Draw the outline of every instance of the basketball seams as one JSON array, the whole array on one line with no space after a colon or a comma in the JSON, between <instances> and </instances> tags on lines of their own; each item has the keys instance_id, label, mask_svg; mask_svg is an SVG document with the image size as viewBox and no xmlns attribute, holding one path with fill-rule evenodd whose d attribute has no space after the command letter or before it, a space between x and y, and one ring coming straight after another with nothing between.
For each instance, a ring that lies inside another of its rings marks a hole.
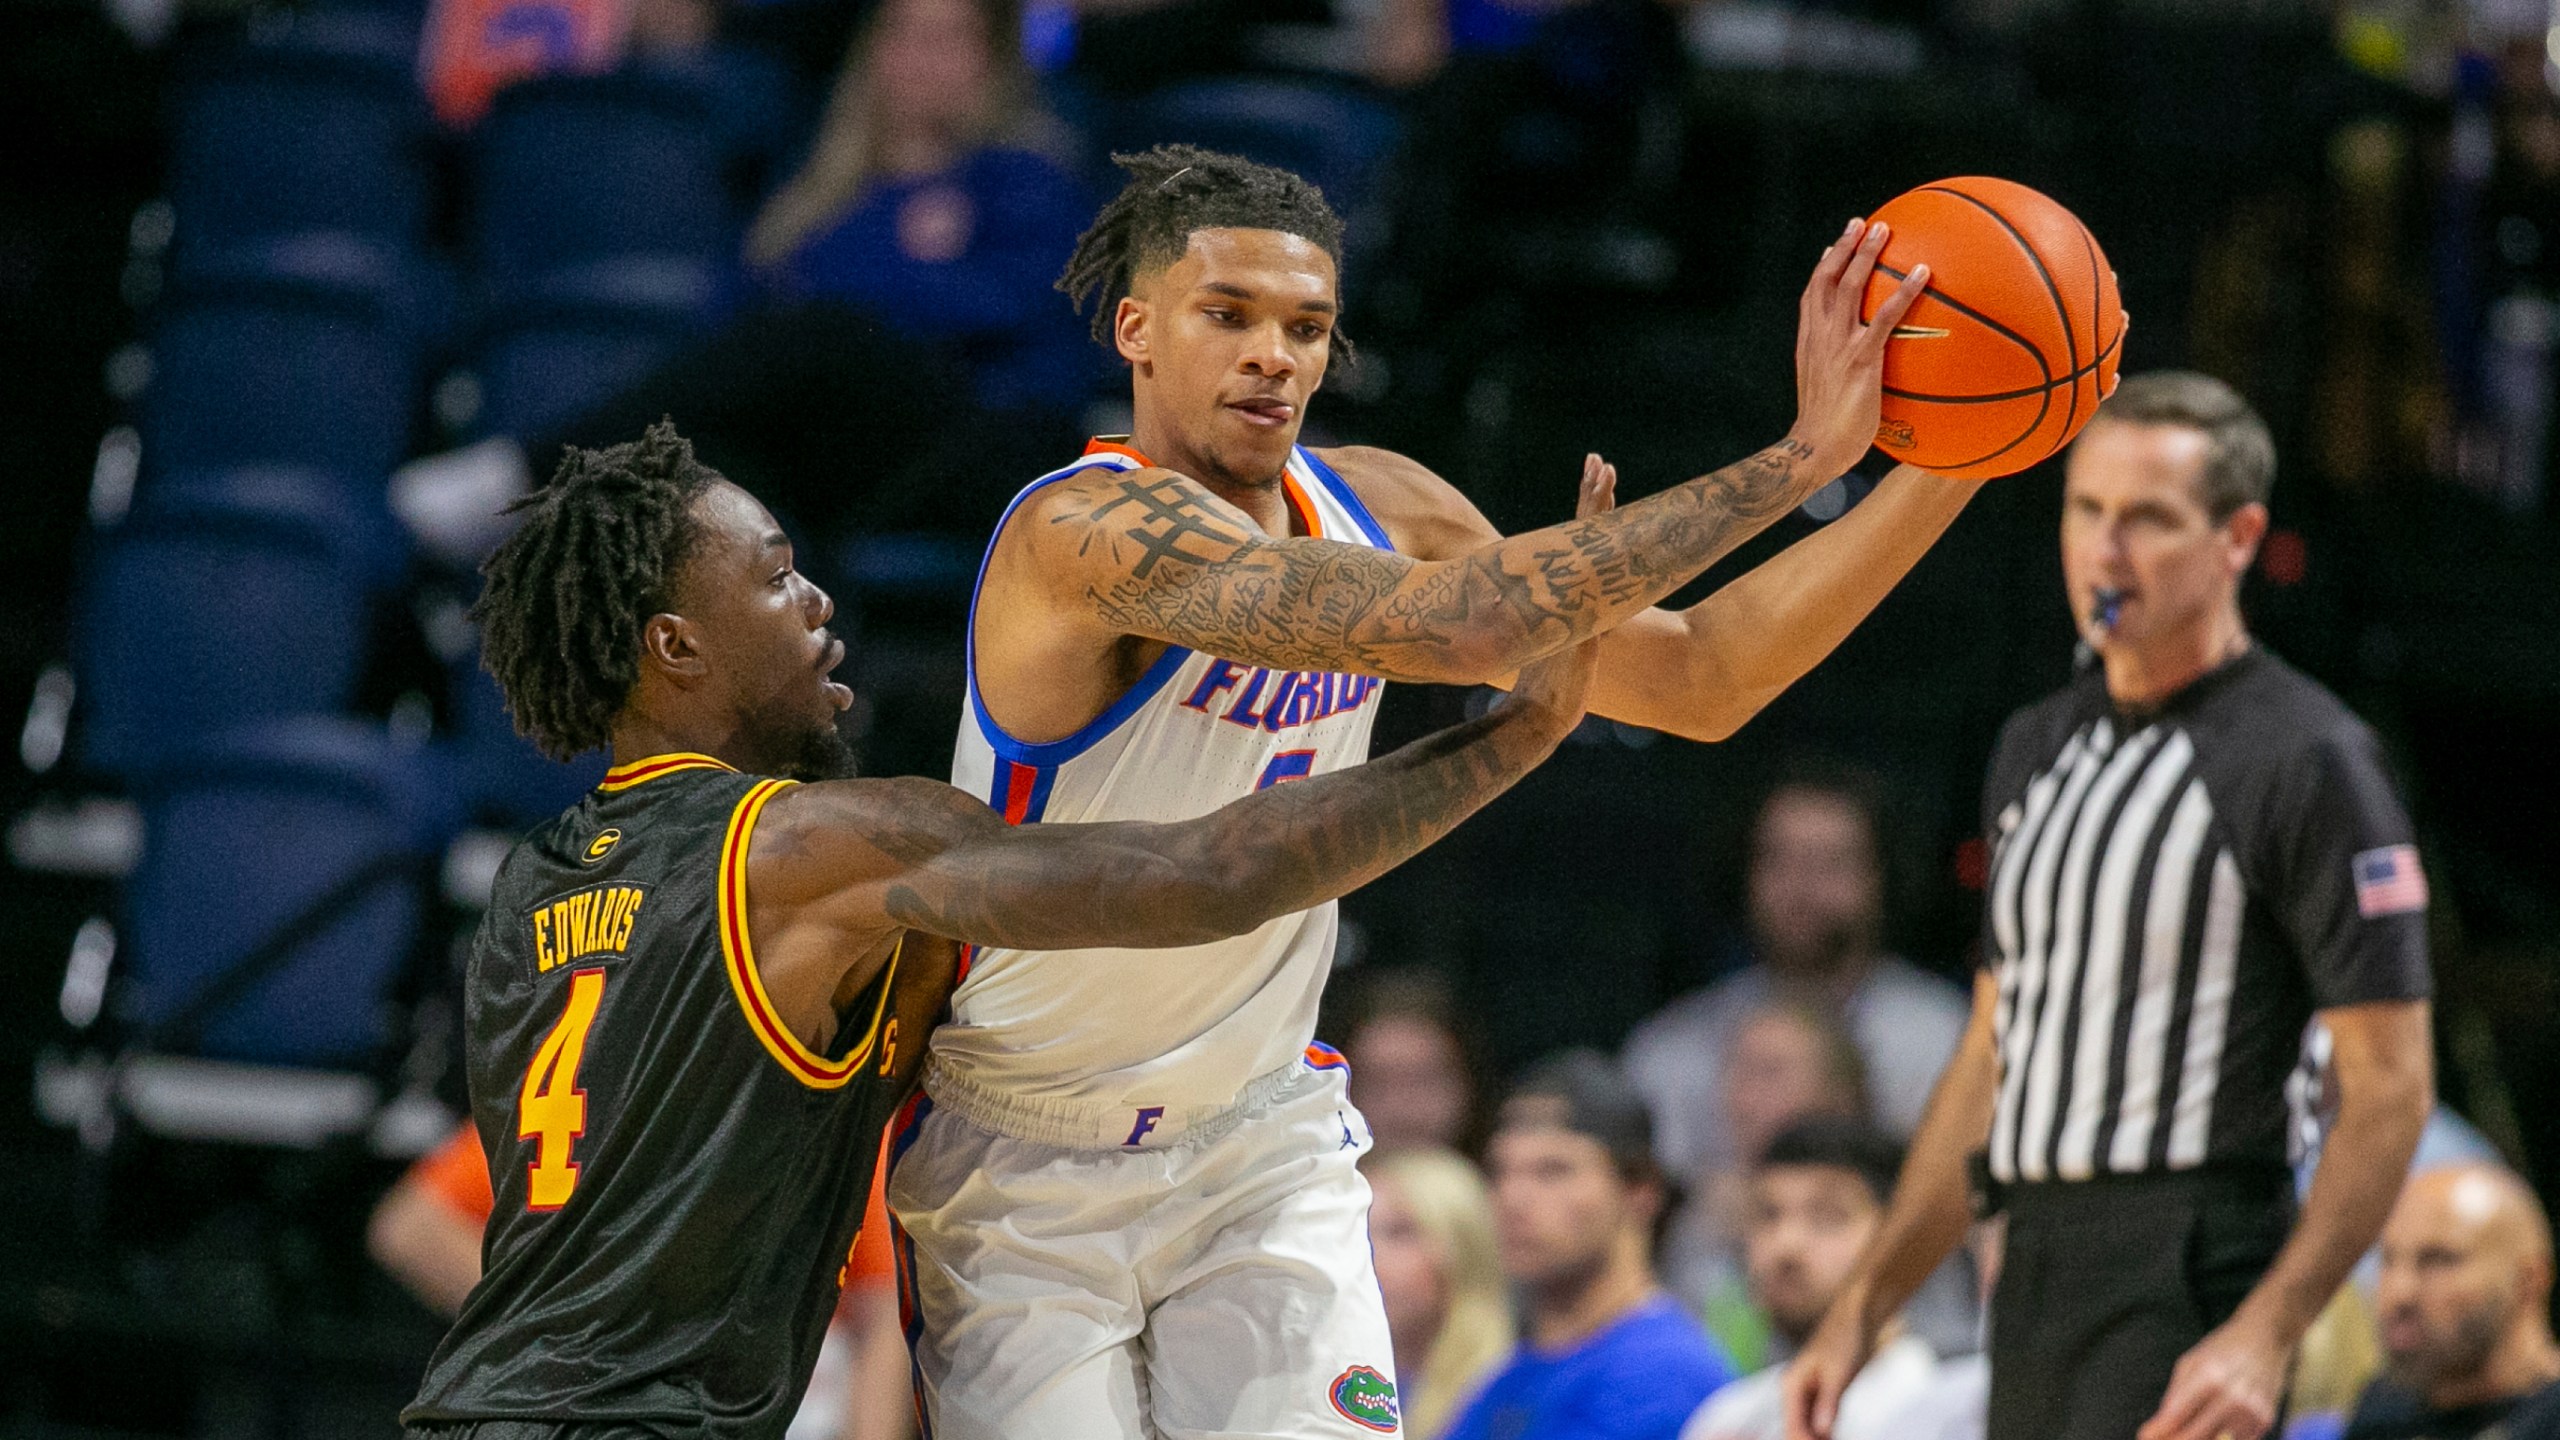
<instances>
[{"instance_id":1,"label":"basketball seams","mask_svg":"<svg viewBox=\"0 0 2560 1440\"><path fill-rule=\"evenodd\" d=\"M1953 464L1935 467L1947 471L1960 470L1987 463L2009 452L2036 434L2050 414L2054 379L2049 362L2039 346L2001 322L1944 294L1929 292L1935 300L2016 344L2034 358L2044 383L2033 393L2039 396L2039 410L2029 425L2007 443L1985 454ZM1875 270L1898 283L1905 276L1878 262Z\"/></svg>"},{"instance_id":2,"label":"basketball seams","mask_svg":"<svg viewBox=\"0 0 2560 1440\"><path fill-rule=\"evenodd\" d=\"M1932 287L1923 291L1923 298L1951 309L2015 344L2035 360L2045 386L2055 383L2049 362L2032 340L1995 319L1936 289L1933 282ZM1880 262L1874 266L1874 273L1882 275L1897 283L1906 278L1906 274Z\"/></svg>"},{"instance_id":3,"label":"basketball seams","mask_svg":"<svg viewBox=\"0 0 2560 1440\"><path fill-rule=\"evenodd\" d=\"M2033 266L2047 293L2063 329L2066 348L2066 367L2073 372L2072 391L2064 421L2066 433L2075 428L2079 398L2076 378L2080 373L2077 355L2077 335L2070 311L2049 268L2035 248L2008 218L1992 205L1969 193L1942 185L1921 186L1922 191L1952 196L1979 209L2006 233ZM2026 434L2031 436L2045 418L2041 412L2035 425ZM2073 216L2075 225L2085 237L2087 231ZM2048 369L2048 385L2053 383Z\"/></svg>"},{"instance_id":4,"label":"basketball seams","mask_svg":"<svg viewBox=\"0 0 2560 1440\"><path fill-rule=\"evenodd\" d=\"M2090 377L2098 371L2116 354L2122 338L2120 333L2095 360L2064 375L2053 379L2042 385L1989 394L1945 395L1883 386L1883 393L1897 398L1932 404L1978 404L2019 400Z\"/></svg>"},{"instance_id":5,"label":"basketball seams","mask_svg":"<svg viewBox=\"0 0 2560 1440\"><path fill-rule=\"evenodd\" d=\"M1922 332L1950 339L1943 348L1894 345L1888 371L1910 371L1882 387L1888 410L1877 441L1899 458L1951 476L1977 479L2014 472L2056 451L2102 406L2108 380L2120 362L2127 329L2121 318L2112 337L2105 322L2115 284L2092 235L2077 216L2029 188L1992 178L1961 176L1914 188L1884 207L1877 218L1917 237L1929 257L1963 287L1976 281L1987 289L1970 305L1933 284L1923 299L1948 307L1932 318L1924 304L1914 325L1958 327ZM2064 295L2069 252L2065 226L2082 241L2082 261L2090 266L2091 308L2085 328ZM2036 312L2035 290L2013 256L2024 256L2049 309ZM1876 265L1877 286L1906 279L1908 270ZM2023 351L2033 365L2020 367L1992 338ZM2064 352L2064 364L2055 367L2044 344L2049 337ZM2082 330L2087 330L2091 359L2081 361ZM2054 403L2057 386L2070 392L2060 407ZM1938 386L1969 393L1932 394ZM2049 242L2054 248L2050 258L2037 247ZM1898 257L1907 268L1917 257ZM1970 452L1959 461L1949 451Z\"/></svg>"}]
</instances>

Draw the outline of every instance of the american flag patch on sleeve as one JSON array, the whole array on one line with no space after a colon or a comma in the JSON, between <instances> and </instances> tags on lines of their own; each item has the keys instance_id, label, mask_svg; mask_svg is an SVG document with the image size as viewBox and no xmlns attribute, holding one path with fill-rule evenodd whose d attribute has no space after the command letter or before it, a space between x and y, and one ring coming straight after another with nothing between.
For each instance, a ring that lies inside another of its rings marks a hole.
<instances>
[{"instance_id":1,"label":"american flag patch on sleeve","mask_svg":"<svg viewBox=\"0 0 2560 1440\"><path fill-rule=\"evenodd\" d=\"M2414 845L2400 844L2361 852L2352 857L2351 867L2359 915L2368 919L2424 911L2428 901L2427 883Z\"/></svg>"}]
</instances>

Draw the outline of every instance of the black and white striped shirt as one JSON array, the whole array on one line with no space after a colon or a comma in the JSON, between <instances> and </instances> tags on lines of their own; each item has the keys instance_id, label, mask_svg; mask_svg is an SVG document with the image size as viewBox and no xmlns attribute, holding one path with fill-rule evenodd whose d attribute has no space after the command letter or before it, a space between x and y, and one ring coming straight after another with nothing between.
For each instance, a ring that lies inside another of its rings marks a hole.
<instances>
[{"instance_id":1,"label":"black and white striped shirt","mask_svg":"<svg viewBox=\"0 0 2560 1440\"><path fill-rule=\"evenodd\" d=\"M2000 984L1995 1024L2000 1079L1987 1160L1993 1178L2009 1184L2225 1165L2283 1165L2287 1152L2286 1084L2316 1008L2428 995L2423 888L2408 823L2369 731L2326 689L2256 648L2194 682L2155 713L2130 717L2112 706L2097 666L2005 726L1985 787L1984 824L1992 847L1985 954Z\"/></svg>"}]
</instances>

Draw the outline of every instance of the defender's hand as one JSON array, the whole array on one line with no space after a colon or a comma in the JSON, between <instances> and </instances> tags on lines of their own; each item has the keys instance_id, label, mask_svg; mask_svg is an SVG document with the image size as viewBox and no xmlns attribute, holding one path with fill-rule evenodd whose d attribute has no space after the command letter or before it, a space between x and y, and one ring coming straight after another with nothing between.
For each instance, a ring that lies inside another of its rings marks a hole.
<instances>
[{"instance_id":1,"label":"defender's hand","mask_svg":"<svg viewBox=\"0 0 2560 1440\"><path fill-rule=\"evenodd\" d=\"M1854 221L1822 256L1802 297L1796 351L1798 416L1790 437L1812 448L1816 468L1828 481L1852 468L1872 446L1880 415L1882 359L1890 334L1926 287L1929 270L1916 265L1868 322L1861 319L1863 296L1888 232L1886 225Z\"/></svg>"},{"instance_id":2,"label":"defender's hand","mask_svg":"<svg viewBox=\"0 0 2560 1440\"><path fill-rule=\"evenodd\" d=\"M2138 1430L2136 1440L2259 1440L2273 1425L2290 1349L2244 1313L2218 1327L2178 1360L2158 1412Z\"/></svg>"},{"instance_id":3,"label":"defender's hand","mask_svg":"<svg viewBox=\"0 0 2560 1440\"><path fill-rule=\"evenodd\" d=\"M1781 1384L1781 1404L1787 1440L1830 1440L1843 1393L1870 1356L1874 1346L1861 1321L1853 1296L1845 1295L1832 1304L1812 1336L1785 1369Z\"/></svg>"},{"instance_id":4,"label":"defender's hand","mask_svg":"<svg viewBox=\"0 0 2560 1440\"><path fill-rule=\"evenodd\" d=\"M1509 701L1538 710L1559 736L1570 733L1584 716L1590 684L1597 668L1598 646L1596 636L1522 667ZM1588 518L1615 508L1616 469L1594 453L1585 458L1577 500L1576 518Z\"/></svg>"}]
</instances>

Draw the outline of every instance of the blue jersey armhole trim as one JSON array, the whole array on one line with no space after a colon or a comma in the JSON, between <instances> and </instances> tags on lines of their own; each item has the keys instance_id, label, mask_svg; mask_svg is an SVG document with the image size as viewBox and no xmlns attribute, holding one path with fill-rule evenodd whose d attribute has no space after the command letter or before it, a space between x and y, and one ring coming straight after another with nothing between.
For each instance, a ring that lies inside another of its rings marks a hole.
<instances>
[{"instance_id":1,"label":"blue jersey armhole trim","mask_svg":"<svg viewBox=\"0 0 2560 1440\"><path fill-rule=\"evenodd\" d=\"M1003 730L988 711L972 680L969 702L982 735L999 758L1034 767L1053 768L1081 754L1115 730L1169 682L1192 652L1185 647L1169 646L1135 684L1098 717L1073 734L1053 742L1037 743L1021 741Z\"/></svg>"},{"instance_id":2,"label":"blue jersey armhole trim","mask_svg":"<svg viewBox=\"0 0 2560 1440\"><path fill-rule=\"evenodd\" d=\"M1304 447L1298 447L1297 453L1305 460L1309 470L1348 513L1374 546L1390 551L1394 549L1392 541L1351 487L1328 465Z\"/></svg>"},{"instance_id":3,"label":"blue jersey armhole trim","mask_svg":"<svg viewBox=\"0 0 2560 1440\"><path fill-rule=\"evenodd\" d=\"M1169 647L1140 679L1100 716L1070 736L1052 742L1034 743L1021 741L1004 731L985 706L977 682L975 663L975 617L984 580L996 544L1014 514L1037 490L1098 464L1118 469L1136 468L1136 463L1107 451L1082 457L1078 462L1035 480L1012 499L993 529L972 586L966 633L966 679L971 717L998 758L1037 767L1053 767L1075 757L1108 735L1166 684L1192 652L1180 646Z\"/></svg>"}]
</instances>

